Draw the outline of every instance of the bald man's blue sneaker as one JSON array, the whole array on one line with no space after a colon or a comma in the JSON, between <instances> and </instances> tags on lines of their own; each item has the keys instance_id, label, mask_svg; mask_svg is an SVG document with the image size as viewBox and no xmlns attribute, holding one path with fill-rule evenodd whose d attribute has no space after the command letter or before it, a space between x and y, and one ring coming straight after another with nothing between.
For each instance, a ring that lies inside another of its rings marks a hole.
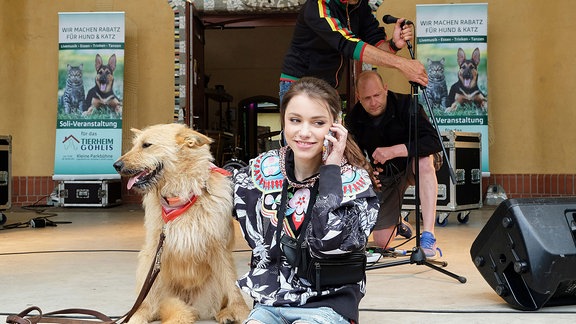
<instances>
[{"instance_id":1,"label":"bald man's blue sneaker","mask_svg":"<svg viewBox=\"0 0 576 324\"><path fill-rule=\"evenodd\" d=\"M434 236L431 232L425 231L424 231L421 236L420 242L420 246L422 250L425 254L426 258L431 259L433 259L437 257L437 253L441 258L442 254L442 251L437 247L436 240Z\"/></svg>"}]
</instances>

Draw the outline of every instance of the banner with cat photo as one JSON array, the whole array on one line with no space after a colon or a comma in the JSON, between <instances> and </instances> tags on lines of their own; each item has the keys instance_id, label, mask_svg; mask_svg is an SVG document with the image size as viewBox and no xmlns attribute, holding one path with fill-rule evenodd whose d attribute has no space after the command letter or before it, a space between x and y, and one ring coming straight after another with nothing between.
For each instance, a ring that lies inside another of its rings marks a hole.
<instances>
[{"instance_id":1,"label":"banner with cat photo","mask_svg":"<svg viewBox=\"0 0 576 324\"><path fill-rule=\"evenodd\" d=\"M113 168L113 163L121 156L122 142L122 112L124 72L125 12L74 12L72 13L59 13L59 49L56 138L54 171L53 180L99 180L120 178Z\"/></svg>"},{"instance_id":2,"label":"banner with cat photo","mask_svg":"<svg viewBox=\"0 0 576 324\"><path fill-rule=\"evenodd\" d=\"M470 4L417 5L415 26L418 58L428 70L429 83L425 92L419 97L422 104L428 103L441 132L452 130L462 132L473 132L481 134L481 170L484 176L489 175L488 143L488 118L487 33L487 3Z\"/></svg>"}]
</instances>

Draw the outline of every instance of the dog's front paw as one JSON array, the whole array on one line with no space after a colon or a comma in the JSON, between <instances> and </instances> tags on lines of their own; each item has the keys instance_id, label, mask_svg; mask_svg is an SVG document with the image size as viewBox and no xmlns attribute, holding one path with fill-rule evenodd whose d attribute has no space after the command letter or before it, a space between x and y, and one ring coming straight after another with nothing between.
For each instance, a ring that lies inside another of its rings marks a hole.
<instances>
[{"instance_id":1,"label":"dog's front paw","mask_svg":"<svg viewBox=\"0 0 576 324\"><path fill-rule=\"evenodd\" d=\"M248 317L249 311L248 307L244 304L239 304L237 305L231 305L221 310L216 314L215 318L218 323L222 324L226 324L241 323Z\"/></svg>"},{"instance_id":2,"label":"dog's front paw","mask_svg":"<svg viewBox=\"0 0 576 324\"><path fill-rule=\"evenodd\" d=\"M197 309L187 304L183 301L177 298L168 298L161 302L160 313L160 317L163 324L187 324L194 323L200 319L200 315Z\"/></svg>"},{"instance_id":3,"label":"dog's front paw","mask_svg":"<svg viewBox=\"0 0 576 324\"><path fill-rule=\"evenodd\" d=\"M227 308L222 310L215 316L215 319L218 323L223 324L229 324L240 323L243 321L240 319L235 318L233 313L228 309Z\"/></svg>"},{"instance_id":4,"label":"dog's front paw","mask_svg":"<svg viewBox=\"0 0 576 324\"><path fill-rule=\"evenodd\" d=\"M133 315L127 323L128 324L147 324L149 321L144 317L137 313Z\"/></svg>"}]
</instances>

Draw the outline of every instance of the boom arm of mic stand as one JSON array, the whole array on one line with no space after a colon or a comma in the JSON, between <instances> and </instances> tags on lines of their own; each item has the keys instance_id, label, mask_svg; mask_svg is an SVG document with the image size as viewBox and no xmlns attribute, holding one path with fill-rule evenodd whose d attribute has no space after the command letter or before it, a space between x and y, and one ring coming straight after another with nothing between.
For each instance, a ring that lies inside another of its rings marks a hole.
<instances>
[{"instance_id":1,"label":"boom arm of mic stand","mask_svg":"<svg viewBox=\"0 0 576 324\"><path fill-rule=\"evenodd\" d=\"M428 112L432 120L433 125L437 133L438 138L441 144L442 150L445 158L444 160L447 164L452 184L456 184L456 178L455 173L452 167L451 162L447 155L445 147L444 148L442 137L437 124L433 111L432 111L429 99L425 90L427 88L417 83L410 82L414 85L415 84L419 86L423 93L427 108L428 108ZM410 41L406 41L406 42L411 58L416 59L414 54L412 45Z\"/></svg>"}]
</instances>

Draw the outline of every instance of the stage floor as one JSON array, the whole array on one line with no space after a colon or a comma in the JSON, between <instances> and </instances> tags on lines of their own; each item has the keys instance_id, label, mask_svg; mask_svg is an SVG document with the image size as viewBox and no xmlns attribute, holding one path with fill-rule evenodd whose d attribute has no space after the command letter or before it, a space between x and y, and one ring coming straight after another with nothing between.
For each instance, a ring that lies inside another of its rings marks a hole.
<instances>
[{"instance_id":1,"label":"stage floor","mask_svg":"<svg viewBox=\"0 0 576 324\"><path fill-rule=\"evenodd\" d=\"M111 316L120 316L129 310L135 299L135 275L137 253L143 241L143 211L139 205L123 205L109 208L48 208L44 212L55 216L48 219L59 223L56 227L36 228L27 227L0 231L0 321L4 324L6 315L16 313L32 305L39 306L45 312L71 307L94 309ZM367 271L367 294L361 302L360 323L544 323L566 323L575 321L576 305L557 307L545 307L535 312L518 311L512 308L492 290L476 269L469 255L470 246L494 211L494 206L486 206L480 209L472 210L467 223L460 223L455 215L449 215L447 226L435 228L438 243L444 254L442 259L448 263L447 270L468 279L464 284L442 273L423 265L407 264ZM248 269L249 252L237 227L234 257L240 275ZM28 221L35 217L44 216L18 207L5 212L8 219L5 225ZM412 240L401 248L410 250L414 244ZM386 258L381 262L390 262L398 259ZM414 218L412 213L408 218L413 224ZM394 243L399 244L404 241L397 239Z\"/></svg>"}]
</instances>

